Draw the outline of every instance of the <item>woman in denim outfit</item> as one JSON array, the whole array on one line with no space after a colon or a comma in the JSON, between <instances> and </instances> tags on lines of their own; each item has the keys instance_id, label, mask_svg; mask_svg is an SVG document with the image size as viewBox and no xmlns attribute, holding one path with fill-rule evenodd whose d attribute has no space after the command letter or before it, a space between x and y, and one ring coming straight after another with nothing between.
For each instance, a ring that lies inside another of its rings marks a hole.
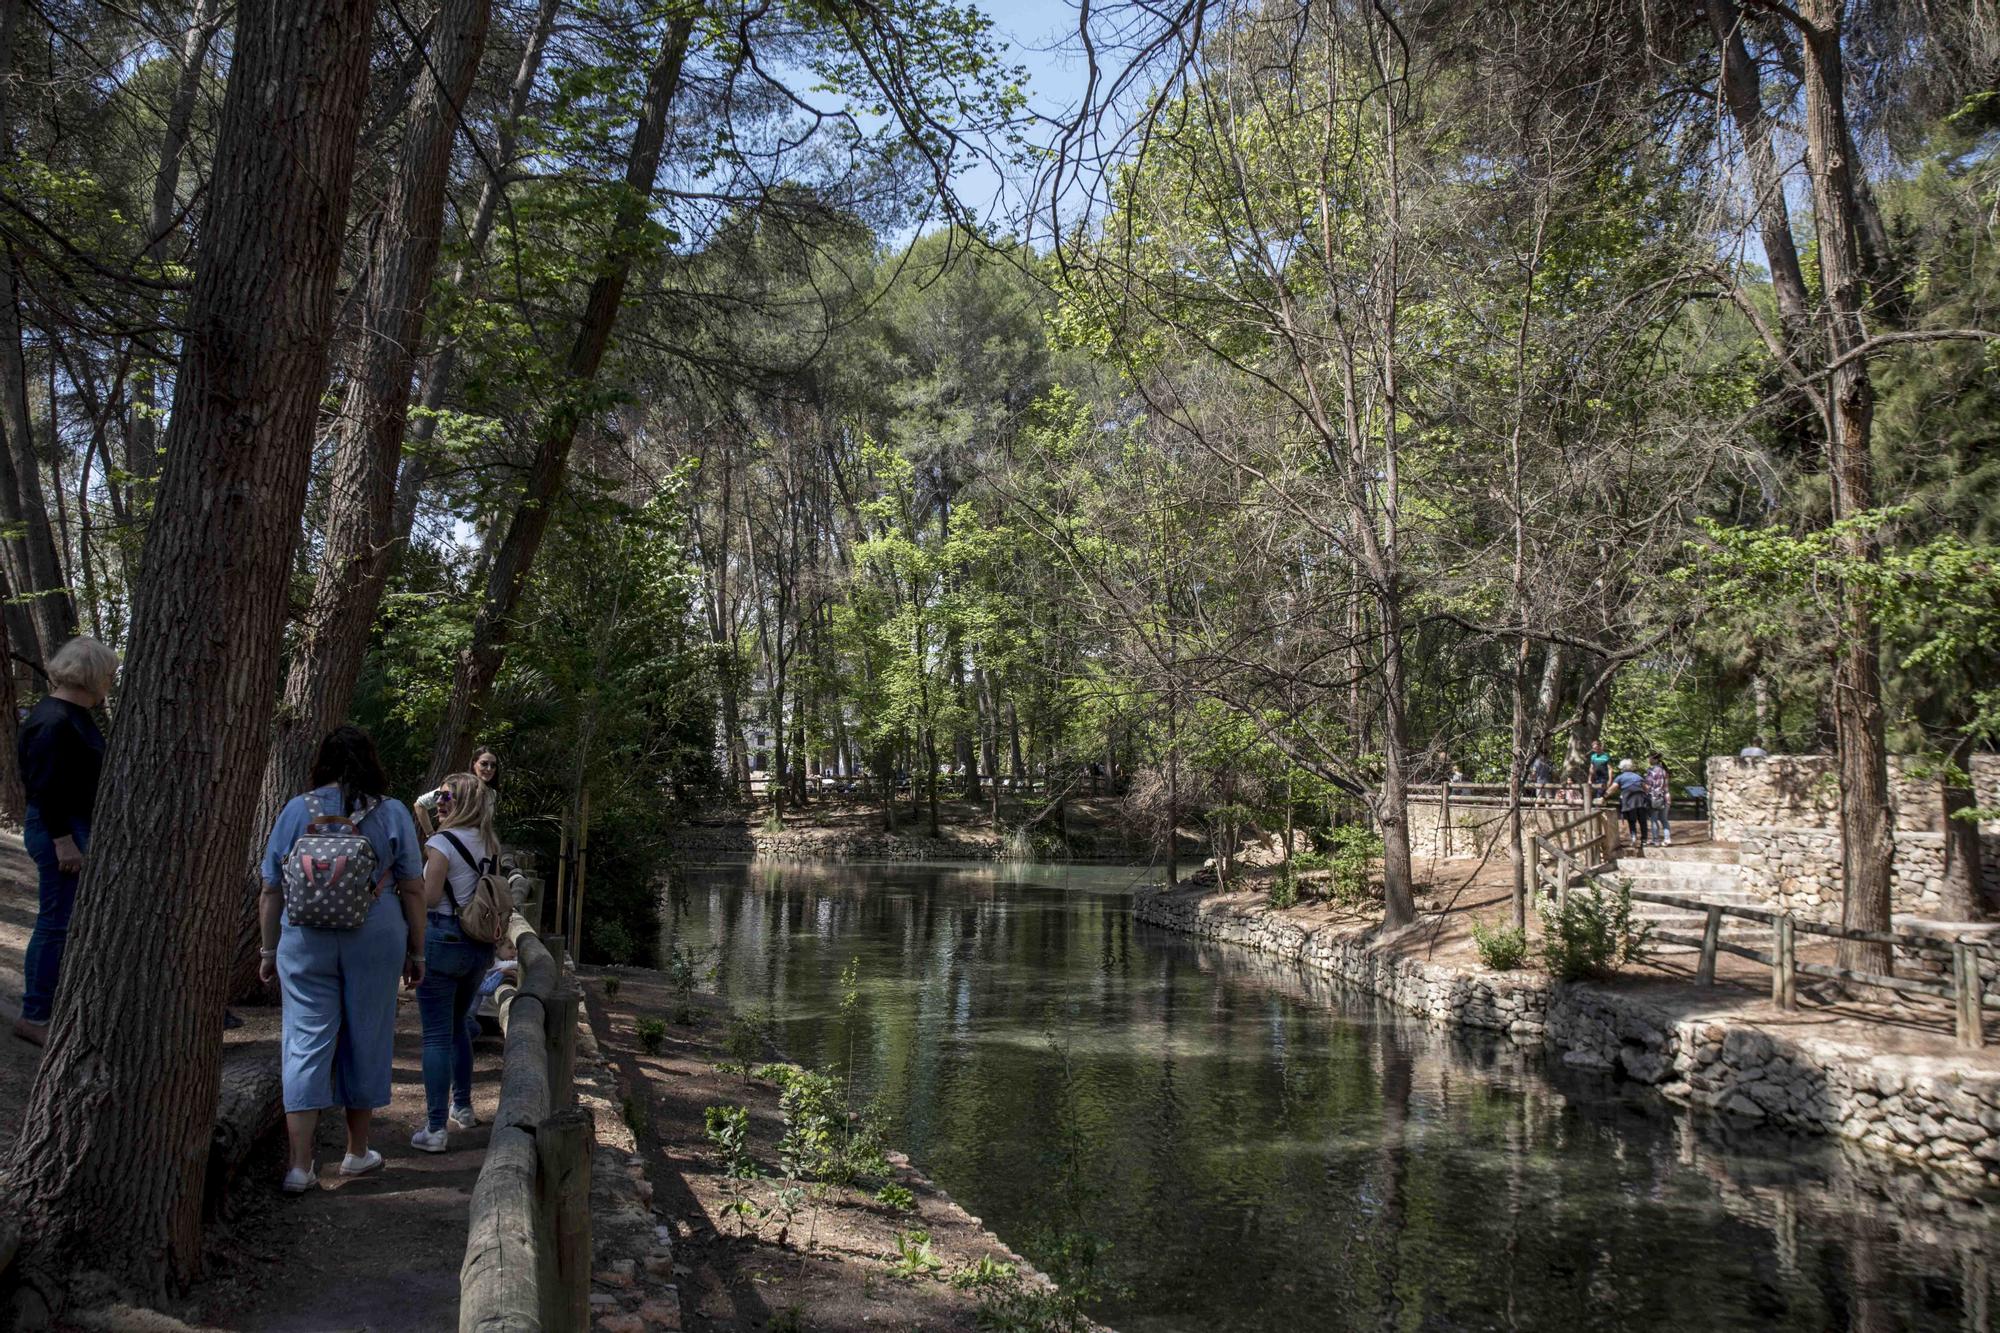
<instances>
[{"instance_id":1,"label":"woman in denim outfit","mask_svg":"<svg viewBox=\"0 0 2000 1333\"><path fill-rule=\"evenodd\" d=\"M37 1045L44 1044L91 825L106 743L90 711L102 704L110 692L119 661L113 651L93 638L79 636L65 644L46 664L52 691L30 710L20 729L18 755L27 801L23 844L40 872L38 914L24 957L24 984L21 1014L14 1026L15 1035Z\"/></svg>"},{"instance_id":2,"label":"woman in denim outfit","mask_svg":"<svg viewBox=\"0 0 2000 1333\"><path fill-rule=\"evenodd\" d=\"M363 1175L384 1165L382 1155L367 1145L373 1112L391 1102L397 979L414 988L423 979L425 939L420 844L410 812L402 802L384 797L388 782L371 738L357 727L341 726L324 738L312 769L313 792L294 797L279 814L262 861L260 978L282 980L283 1092L291 1157L283 1191L298 1194L317 1185L313 1148L320 1110L339 1105L346 1113L346 1155L340 1167L342 1175ZM323 811L352 817L376 853L376 900L363 925L350 931L297 927L282 918L284 861L310 820L313 802Z\"/></svg>"},{"instance_id":3,"label":"woman in denim outfit","mask_svg":"<svg viewBox=\"0 0 2000 1333\"><path fill-rule=\"evenodd\" d=\"M467 939L461 928L458 911L471 900L480 875L496 860L500 845L493 829L494 792L477 776L463 772L449 776L437 791L437 831L424 844L424 890L428 911L424 983L417 990L423 1030L423 1070L428 1109L427 1125L412 1136L412 1146L426 1152L446 1152L450 1128L472 1129L478 1122L471 1103L472 1053L467 1018L493 960L494 946Z\"/></svg>"}]
</instances>

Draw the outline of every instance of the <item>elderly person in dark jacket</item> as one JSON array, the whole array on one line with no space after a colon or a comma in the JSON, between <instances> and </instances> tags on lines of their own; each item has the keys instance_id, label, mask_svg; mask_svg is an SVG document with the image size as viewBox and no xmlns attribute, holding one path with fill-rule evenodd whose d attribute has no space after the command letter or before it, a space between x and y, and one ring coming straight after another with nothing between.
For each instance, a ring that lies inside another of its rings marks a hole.
<instances>
[{"instance_id":1,"label":"elderly person in dark jacket","mask_svg":"<svg viewBox=\"0 0 2000 1333\"><path fill-rule=\"evenodd\" d=\"M108 698L118 667L117 655L96 639L81 636L66 643L47 663L51 692L31 709L19 731L19 761L27 798L23 843L39 870L39 911L25 954L22 1012L13 1030L18 1037L39 1045L45 1042L72 912L89 836L106 742L91 712Z\"/></svg>"}]
</instances>

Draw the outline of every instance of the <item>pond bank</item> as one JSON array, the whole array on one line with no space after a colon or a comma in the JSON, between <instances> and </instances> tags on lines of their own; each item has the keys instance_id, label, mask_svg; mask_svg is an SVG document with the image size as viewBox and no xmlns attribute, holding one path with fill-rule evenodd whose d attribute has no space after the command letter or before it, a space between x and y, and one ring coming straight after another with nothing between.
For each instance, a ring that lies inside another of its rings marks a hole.
<instances>
[{"instance_id":1,"label":"pond bank","mask_svg":"<svg viewBox=\"0 0 2000 1333\"><path fill-rule=\"evenodd\" d=\"M724 1002L708 994L682 994L661 972L623 967L593 971L585 977L591 1024L613 1079L628 1140L647 1177L646 1200L661 1218L659 1241L670 1262L610 1258L601 1244L595 1300L600 1333L643 1333L663 1327L702 1331L868 1327L892 1330L951 1330L972 1333L1005 1265L1029 1285L1043 1282L1039 1274L901 1156L890 1151L885 1179L865 1181L872 1189L788 1180L778 1145L786 1129L777 1081L749 1073L771 1056L763 1023L732 1015ZM731 1176L729 1157L708 1135L709 1107L744 1109L748 1134L737 1168L755 1177ZM673 1281L676 1323L661 1322L631 1291L649 1282Z\"/></svg>"},{"instance_id":2,"label":"pond bank","mask_svg":"<svg viewBox=\"0 0 2000 1333\"><path fill-rule=\"evenodd\" d=\"M1524 1046L1541 1046L1570 1065L1610 1070L1678 1102L1841 1138L1960 1176L2000 1185L2000 1053L1956 1050L1948 1037L1876 1024L1809 1008L1785 1013L1728 987L1701 988L1659 972L1605 986L1557 983L1536 972L1495 973L1476 964L1427 958L1428 933L1419 928L1391 940L1369 925L1329 923L1272 907L1262 894L1155 888L1138 890L1132 908L1137 919L1172 931L1265 952L1313 968L1437 1023L1498 1031Z\"/></svg>"}]
</instances>

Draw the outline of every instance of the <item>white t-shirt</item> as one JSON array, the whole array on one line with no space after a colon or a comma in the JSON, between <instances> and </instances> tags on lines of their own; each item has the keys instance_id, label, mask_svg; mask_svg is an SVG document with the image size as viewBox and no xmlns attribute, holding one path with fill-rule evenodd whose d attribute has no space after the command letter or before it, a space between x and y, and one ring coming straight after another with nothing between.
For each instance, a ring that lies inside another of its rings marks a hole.
<instances>
[{"instance_id":1,"label":"white t-shirt","mask_svg":"<svg viewBox=\"0 0 2000 1333\"><path fill-rule=\"evenodd\" d=\"M426 848L436 851L445 858L448 873L447 891L436 910L448 910L455 914L460 906L470 901L480 874L452 845L444 832L431 835L425 844ZM475 864L484 862L490 854L478 830L471 828L456 828L449 832L461 842Z\"/></svg>"}]
</instances>

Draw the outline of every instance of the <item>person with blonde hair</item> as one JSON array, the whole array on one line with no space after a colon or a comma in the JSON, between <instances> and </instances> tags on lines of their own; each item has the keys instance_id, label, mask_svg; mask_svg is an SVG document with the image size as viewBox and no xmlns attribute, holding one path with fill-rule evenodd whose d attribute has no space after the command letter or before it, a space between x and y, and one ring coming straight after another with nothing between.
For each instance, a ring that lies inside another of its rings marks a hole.
<instances>
[{"instance_id":1,"label":"person with blonde hair","mask_svg":"<svg viewBox=\"0 0 2000 1333\"><path fill-rule=\"evenodd\" d=\"M20 728L18 757L27 799L23 844L39 869L39 901L36 922L25 953L22 1009L13 1031L18 1037L38 1045L45 1043L68 930L89 838L106 741L91 712L109 697L119 664L117 654L94 638L80 636L67 642L46 664L51 691L30 710Z\"/></svg>"},{"instance_id":2,"label":"person with blonde hair","mask_svg":"<svg viewBox=\"0 0 2000 1333\"><path fill-rule=\"evenodd\" d=\"M471 939L462 928L458 913L471 901L481 875L493 871L501 848L493 827L495 792L472 772L447 776L436 793L437 830L425 843L424 888L428 910L424 980L417 992L422 1028L422 1062L428 1112L426 1126L411 1137L412 1146L424 1152L446 1152L450 1128L471 1129L479 1123L471 1103L472 1049L466 1021L493 960L493 946Z\"/></svg>"}]
</instances>

